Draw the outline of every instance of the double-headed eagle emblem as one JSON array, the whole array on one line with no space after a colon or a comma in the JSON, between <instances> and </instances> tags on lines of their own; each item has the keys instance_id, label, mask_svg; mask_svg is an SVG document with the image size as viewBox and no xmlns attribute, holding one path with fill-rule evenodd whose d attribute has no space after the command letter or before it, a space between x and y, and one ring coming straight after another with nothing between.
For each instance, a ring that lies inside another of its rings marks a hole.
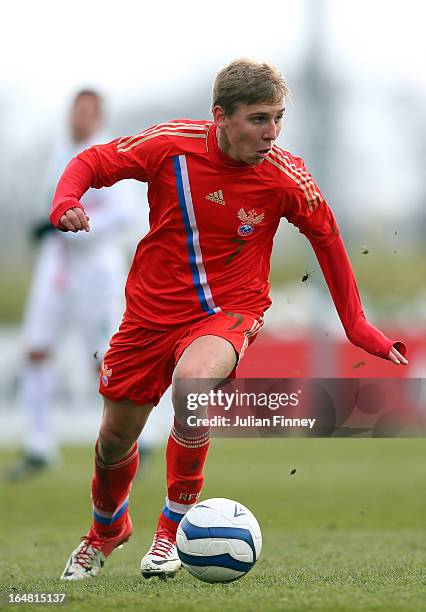
<instances>
[{"instance_id":1,"label":"double-headed eagle emblem","mask_svg":"<svg viewBox=\"0 0 426 612\"><path fill-rule=\"evenodd\" d=\"M237 214L238 218L242 223L238 228L237 232L239 236L244 238L248 236L254 232L255 226L263 221L264 217L264 213L259 214L253 209L247 213L242 207Z\"/></svg>"},{"instance_id":2,"label":"double-headed eagle emblem","mask_svg":"<svg viewBox=\"0 0 426 612\"><path fill-rule=\"evenodd\" d=\"M238 218L244 223L252 226L261 223L263 220L265 215L262 213L258 215L254 209L250 210L247 214L244 209L245 208L241 208L238 212Z\"/></svg>"}]
</instances>

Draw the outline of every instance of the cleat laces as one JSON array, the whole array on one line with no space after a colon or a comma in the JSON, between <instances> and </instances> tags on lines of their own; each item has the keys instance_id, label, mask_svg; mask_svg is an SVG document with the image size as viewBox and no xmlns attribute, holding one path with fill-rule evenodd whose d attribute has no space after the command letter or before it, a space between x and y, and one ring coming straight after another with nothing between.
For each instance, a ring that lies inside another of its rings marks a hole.
<instances>
[{"instance_id":1,"label":"cleat laces","mask_svg":"<svg viewBox=\"0 0 426 612\"><path fill-rule=\"evenodd\" d=\"M81 540L84 544L80 547L75 557L75 562L81 566L87 568L91 566L93 562L93 554L101 550L101 543L99 539L92 535L82 536Z\"/></svg>"},{"instance_id":2,"label":"cleat laces","mask_svg":"<svg viewBox=\"0 0 426 612\"><path fill-rule=\"evenodd\" d=\"M151 554L161 557L165 559L170 553L174 552L175 542L173 536L164 530L165 531L157 531L154 537L154 540L151 549Z\"/></svg>"}]
</instances>

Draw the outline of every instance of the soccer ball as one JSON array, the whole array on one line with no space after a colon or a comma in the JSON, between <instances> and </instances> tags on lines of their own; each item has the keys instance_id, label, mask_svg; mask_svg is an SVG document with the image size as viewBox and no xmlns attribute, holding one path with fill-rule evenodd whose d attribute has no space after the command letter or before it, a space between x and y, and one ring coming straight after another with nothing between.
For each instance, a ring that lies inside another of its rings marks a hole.
<instances>
[{"instance_id":1,"label":"soccer ball","mask_svg":"<svg viewBox=\"0 0 426 612\"><path fill-rule=\"evenodd\" d=\"M259 525L253 514L243 505L233 500L222 498L213 498L199 503L187 512L178 527L176 539L178 555L184 567L194 576L205 582L227 582L235 580L246 574L254 565L259 557L262 546L262 538Z\"/></svg>"}]
</instances>

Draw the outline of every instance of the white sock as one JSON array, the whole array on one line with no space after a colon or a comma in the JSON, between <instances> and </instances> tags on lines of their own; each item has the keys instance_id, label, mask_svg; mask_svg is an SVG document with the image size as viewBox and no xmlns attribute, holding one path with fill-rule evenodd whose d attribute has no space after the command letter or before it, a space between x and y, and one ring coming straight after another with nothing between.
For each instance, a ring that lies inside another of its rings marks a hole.
<instances>
[{"instance_id":1,"label":"white sock","mask_svg":"<svg viewBox=\"0 0 426 612\"><path fill-rule=\"evenodd\" d=\"M39 362L29 362L24 366L21 391L21 397L24 415L24 449L26 453L48 459L53 459L57 453L57 445L53 422L53 415L51 409L51 401L54 378L54 368L50 359Z\"/></svg>"}]
</instances>

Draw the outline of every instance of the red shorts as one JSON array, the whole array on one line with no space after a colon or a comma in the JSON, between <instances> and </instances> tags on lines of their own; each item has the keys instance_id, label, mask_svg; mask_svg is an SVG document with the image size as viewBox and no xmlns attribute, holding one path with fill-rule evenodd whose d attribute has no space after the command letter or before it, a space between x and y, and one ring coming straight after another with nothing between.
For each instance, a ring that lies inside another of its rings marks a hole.
<instances>
[{"instance_id":1,"label":"red shorts","mask_svg":"<svg viewBox=\"0 0 426 612\"><path fill-rule=\"evenodd\" d=\"M242 357L247 346L251 343L263 324L263 318L254 315L220 312L195 323L191 323L164 331L146 329L124 319L117 333L112 337L109 349L105 355L100 376L99 390L102 395L116 401L127 398L139 405L152 404L156 405L171 383L174 369L183 352L196 338L207 335L219 336L229 341L233 346L237 355L237 363Z\"/></svg>"}]
</instances>

